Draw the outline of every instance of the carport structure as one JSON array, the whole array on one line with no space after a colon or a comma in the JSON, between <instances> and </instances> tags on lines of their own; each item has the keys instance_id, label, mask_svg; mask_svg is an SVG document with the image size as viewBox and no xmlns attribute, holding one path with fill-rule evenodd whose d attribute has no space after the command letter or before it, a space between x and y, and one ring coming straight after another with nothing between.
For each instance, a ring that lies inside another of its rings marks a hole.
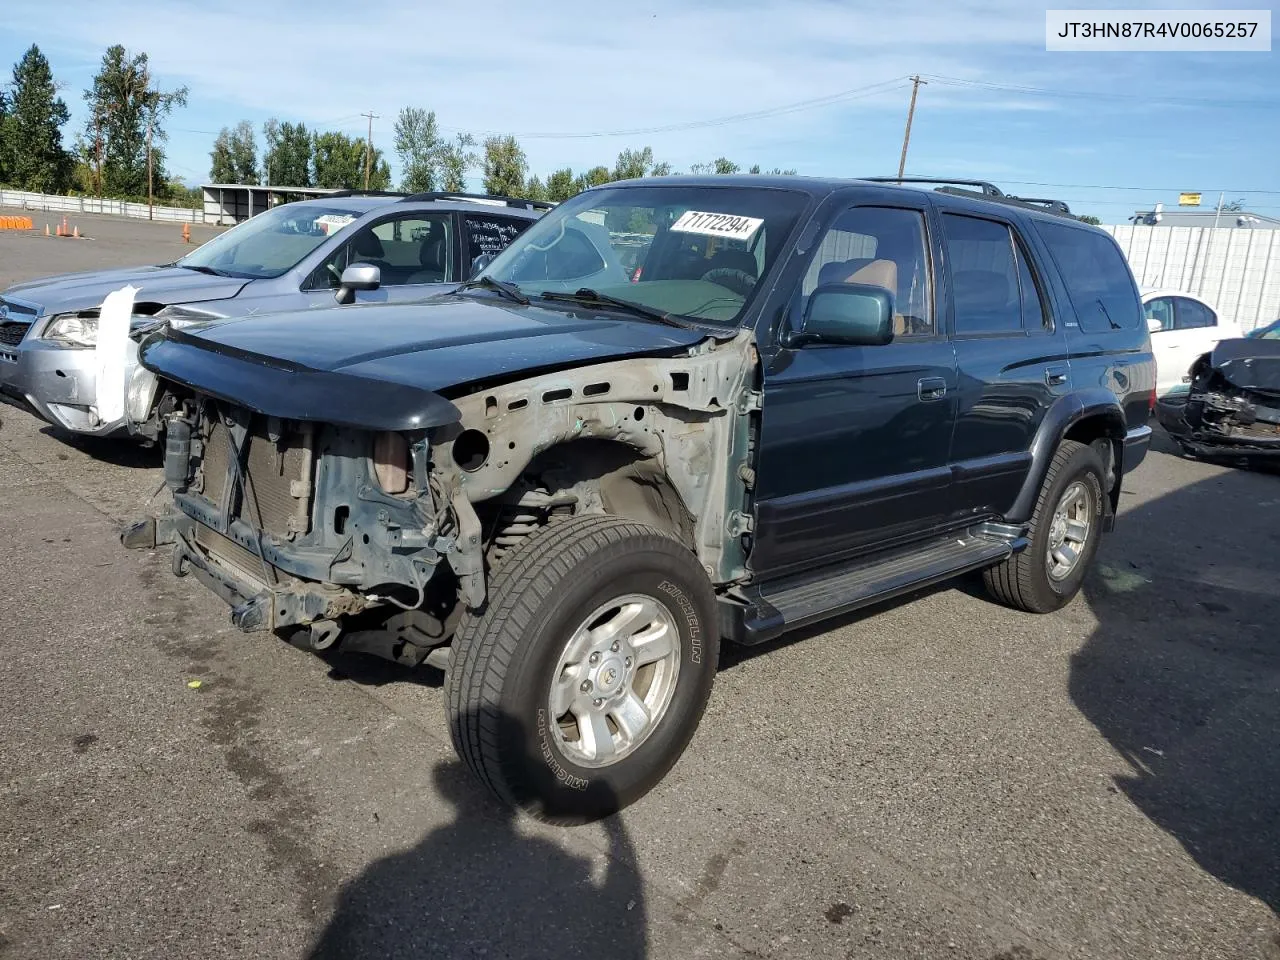
<instances>
[{"instance_id":1,"label":"carport structure","mask_svg":"<svg viewBox=\"0 0 1280 960\"><path fill-rule=\"evenodd\" d=\"M239 223L274 206L291 201L349 192L334 188L236 184L202 184L203 200L203 222L207 224L224 225Z\"/></svg>"}]
</instances>

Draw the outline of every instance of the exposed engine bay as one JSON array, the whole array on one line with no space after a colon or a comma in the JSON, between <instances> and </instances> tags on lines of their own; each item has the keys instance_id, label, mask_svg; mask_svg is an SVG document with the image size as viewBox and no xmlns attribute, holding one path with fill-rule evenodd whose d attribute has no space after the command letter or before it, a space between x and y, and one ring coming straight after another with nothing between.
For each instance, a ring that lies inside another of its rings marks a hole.
<instances>
[{"instance_id":1,"label":"exposed engine bay","mask_svg":"<svg viewBox=\"0 0 1280 960\"><path fill-rule=\"evenodd\" d=\"M1198 358L1190 370L1191 382L1188 392L1161 399L1156 407L1160 422L1186 452L1208 458L1280 459L1280 341L1261 339L1233 339L1220 342L1213 351Z\"/></svg>"}]
</instances>

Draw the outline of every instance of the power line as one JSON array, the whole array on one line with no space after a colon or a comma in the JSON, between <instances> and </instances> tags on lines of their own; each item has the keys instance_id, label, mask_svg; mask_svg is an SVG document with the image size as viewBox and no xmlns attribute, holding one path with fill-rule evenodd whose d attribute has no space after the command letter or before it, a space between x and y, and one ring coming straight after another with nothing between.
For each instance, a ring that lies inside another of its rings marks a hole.
<instances>
[{"instance_id":1,"label":"power line","mask_svg":"<svg viewBox=\"0 0 1280 960\"><path fill-rule=\"evenodd\" d=\"M708 119L648 127L606 131L579 132L547 132L543 131L517 132L510 135L522 140L545 139L587 139L646 135L660 133L677 132L775 117L884 93L907 82L910 78L903 76L871 85L760 110ZM442 130L453 132L462 129L441 125ZM502 131L474 131L482 135Z\"/></svg>"},{"instance_id":2,"label":"power line","mask_svg":"<svg viewBox=\"0 0 1280 960\"><path fill-rule=\"evenodd\" d=\"M1181 97L1161 97L1096 91L1055 90L1046 88L993 82L926 74L927 80L948 86L989 90L1055 98L1142 103L1187 106L1241 107L1275 109L1280 106L1280 101L1241 100L1237 98L1220 99Z\"/></svg>"},{"instance_id":3,"label":"power line","mask_svg":"<svg viewBox=\"0 0 1280 960\"><path fill-rule=\"evenodd\" d=\"M1067 189L1095 189L1120 191L1172 193L1183 192L1185 188L1175 188L1151 186L1123 186L1092 184L1068 184L1007 179L1001 178L1003 182L1021 185L1048 186ZM1252 194L1280 196L1280 190L1232 188L1216 186L1203 189L1199 192L1222 192L1246 195Z\"/></svg>"}]
</instances>

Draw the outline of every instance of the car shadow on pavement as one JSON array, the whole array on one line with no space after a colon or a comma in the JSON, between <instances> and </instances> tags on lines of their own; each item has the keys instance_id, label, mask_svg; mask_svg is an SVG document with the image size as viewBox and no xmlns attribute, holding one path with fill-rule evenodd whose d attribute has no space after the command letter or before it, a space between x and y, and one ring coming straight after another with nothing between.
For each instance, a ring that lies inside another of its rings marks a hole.
<instances>
[{"instance_id":1,"label":"car shadow on pavement","mask_svg":"<svg viewBox=\"0 0 1280 960\"><path fill-rule=\"evenodd\" d=\"M1231 471L1133 508L1120 518L1116 534L1106 540L1084 594L1100 624L1071 662L1069 687L1072 700L1130 765L1130 772L1115 779L1115 786L1153 822L1174 837L1205 871L1280 911L1280 633L1280 592L1276 588L1275 558L1280 555L1280 482L1269 476Z\"/></svg>"},{"instance_id":2,"label":"car shadow on pavement","mask_svg":"<svg viewBox=\"0 0 1280 960\"><path fill-rule=\"evenodd\" d=\"M376 861L342 888L334 913L309 954L309 960L362 960L376 958L557 958L561 960L642 960L647 950L646 912L641 878L631 843L617 815L598 822L609 845L605 856L592 859L573 853L544 835L552 828L537 828L540 835L532 836L519 813L495 800L461 762L453 761L434 768L435 791L452 807L453 821L430 832L416 846Z\"/></svg>"},{"instance_id":3,"label":"car shadow on pavement","mask_svg":"<svg viewBox=\"0 0 1280 960\"><path fill-rule=\"evenodd\" d=\"M135 469L149 469L161 467L163 463L163 448L156 444L147 445L140 441L129 437L97 437L72 433L50 425L40 427L40 433L64 445L77 450L94 459L117 466Z\"/></svg>"}]
</instances>

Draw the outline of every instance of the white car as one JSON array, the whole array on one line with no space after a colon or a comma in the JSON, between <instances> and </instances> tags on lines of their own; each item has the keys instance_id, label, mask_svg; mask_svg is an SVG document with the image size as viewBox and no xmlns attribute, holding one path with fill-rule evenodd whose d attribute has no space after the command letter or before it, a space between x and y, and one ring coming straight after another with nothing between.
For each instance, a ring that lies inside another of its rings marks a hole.
<instances>
[{"instance_id":1,"label":"white car","mask_svg":"<svg viewBox=\"0 0 1280 960\"><path fill-rule=\"evenodd\" d=\"M1190 367L1198 357L1211 350L1220 340L1243 337L1243 331L1234 323L1222 321L1215 310L1205 301L1196 295L1181 291L1165 289L1147 289L1142 291L1142 299L1157 367L1157 395L1165 396L1182 388Z\"/></svg>"}]
</instances>

